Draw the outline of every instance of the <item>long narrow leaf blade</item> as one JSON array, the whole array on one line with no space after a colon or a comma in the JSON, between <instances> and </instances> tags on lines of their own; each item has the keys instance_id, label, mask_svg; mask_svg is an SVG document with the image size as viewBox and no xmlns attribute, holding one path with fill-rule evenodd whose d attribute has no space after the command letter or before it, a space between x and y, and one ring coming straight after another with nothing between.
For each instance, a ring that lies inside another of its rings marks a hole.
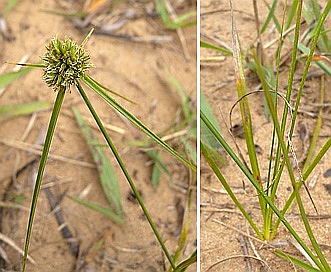
<instances>
[{"instance_id":1,"label":"long narrow leaf blade","mask_svg":"<svg viewBox=\"0 0 331 272\"><path fill-rule=\"evenodd\" d=\"M276 16L275 15L275 9L277 6L278 0L274 0L271 7L267 4L269 11L268 15L266 19L261 28L260 32L261 34L265 32L266 29L269 24L271 19L273 19L275 25L279 33L281 28Z\"/></svg>"},{"instance_id":2,"label":"long narrow leaf blade","mask_svg":"<svg viewBox=\"0 0 331 272\"><path fill-rule=\"evenodd\" d=\"M0 89L5 87L11 83L16 79L24 75L28 72L32 70L32 67L27 67L29 68L22 69L16 72L10 72L3 74L0 75Z\"/></svg>"},{"instance_id":3,"label":"long narrow leaf blade","mask_svg":"<svg viewBox=\"0 0 331 272\"><path fill-rule=\"evenodd\" d=\"M275 253L278 256L286 260L288 260L300 267L306 271L315 272L320 272L320 270L313 267L292 256L291 256L280 251L276 250Z\"/></svg>"},{"instance_id":4,"label":"long narrow leaf blade","mask_svg":"<svg viewBox=\"0 0 331 272\"><path fill-rule=\"evenodd\" d=\"M217 162L218 167L220 167L227 164L227 162L225 158L221 155L220 151L222 148L218 141L216 139L213 134L208 128L204 122L200 122L200 137L206 148L209 155L210 156ZM203 111L207 117L208 119L218 131L220 134L220 127L219 127L215 117L207 101L202 92L200 94L200 103L201 111Z\"/></svg>"},{"instance_id":5,"label":"long narrow leaf blade","mask_svg":"<svg viewBox=\"0 0 331 272\"><path fill-rule=\"evenodd\" d=\"M113 168L110 163L103 149L98 142L94 137L90 129L77 109L73 107L73 111L77 122L88 145L91 151L94 160L97 166L102 187L106 197L109 203L114 210L117 215L123 215L124 213L122 206L122 198L119 186L118 185Z\"/></svg>"},{"instance_id":6,"label":"long narrow leaf blade","mask_svg":"<svg viewBox=\"0 0 331 272\"><path fill-rule=\"evenodd\" d=\"M196 171L196 166L187 160L163 141L154 133L150 130L141 122L139 120L123 107L110 97L108 95L100 86L98 86L92 78L86 75L85 75L82 79L85 84L86 84L93 90L98 94L109 104L131 122L147 135L160 145L165 149L171 154L178 159L188 166L194 171Z\"/></svg>"},{"instance_id":7,"label":"long narrow leaf blade","mask_svg":"<svg viewBox=\"0 0 331 272\"><path fill-rule=\"evenodd\" d=\"M147 150L146 153L154 162L153 170L152 173L152 177L151 182L153 187L157 187L159 185L160 181L161 170L162 171L164 171L170 178L171 176L171 174L167 167L163 162L161 158L161 151Z\"/></svg>"},{"instance_id":8,"label":"long narrow leaf blade","mask_svg":"<svg viewBox=\"0 0 331 272\"><path fill-rule=\"evenodd\" d=\"M155 0L155 3L156 9L162 20L165 26L170 29L176 29L193 25L197 24L196 23L196 13L194 12L186 12L188 13L182 15L174 22L171 21L169 14L166 7L166 3L165 0Z\"/></svg>"},{"instance_id":9,"label":"long narrow leaf blade","mask_svg":"<svg viewBox=\"0 0 331 272\"><path fill-rule=\"evenodd\" d=\"M15 6L19 0L8 0L3 12L3 15L7 15Z\"/></svg>"},{"instance_id":10,"label":"long narrow leaf blade","mask_svg":"<svg viewBox=\"0 0 331 272\"><path fill-rule=\"evenodd\" d=\"M0 108L0 122L5 121L18 116L27 115L37 111L44 110L50 107L50 103L48 102L42 102L36 101L38 102L33 102L22 104L18 104L2 106Z\"/></svg>"},{"instance_id":11,"label":"long narrow leaf blade","mask_svg":"<svg viewBox=\"0 0 331 272\"><path fill-rule=\"evenodd\" d=\"M227 55L231 56L233 55L232 51L229 50L221 47L219 47L204 41L200 41L200 47L203 48L211 49L227 54Z\"/></svg>"},{"instance_id":12,"label":"long narrow leaf blade","mask_svg":"<svg viewBox=\"0 0 331 272\"><path fill-rule=\"evenodd\" d=\"M119 216L108 208L104 207L92 202L86 201L77 197L70 197L70 199L86 207L95 211L103 214L107 216L116 223L123 224L124 222L123 218Z\"/></svg>"},{"instance_id":13,"label":"long narrow leaf blade","mask_svg":"<svg viewBox=\"0 0 331 272\"><path fill-rule=\"evenodd\" d=\"M197 251L195 251L190 257L179 264L174 270L174 272L184 272L188 267L196 262L197 262Z\"/></svg>"},{"instance_id":14,"label":"long narrow leaf blade","mask_svg":"<svg viewBox=\"0 0 331 272\"><path fill-rule=\"evenodd\" d=\"M263 236L259 229L256 225L253 220L244 207L239 201L233 192L230 186L223 176L221 172L217 166L217 162L213 160L213 158L208 154L208 150L207 150L202 142L201 143L201 147L202 153L207 162L212 169L214 173L217 177L223 186L227 193L248 222L254 230L258 237L262 238L263 240Z\"/></svg>"}]
</instances>

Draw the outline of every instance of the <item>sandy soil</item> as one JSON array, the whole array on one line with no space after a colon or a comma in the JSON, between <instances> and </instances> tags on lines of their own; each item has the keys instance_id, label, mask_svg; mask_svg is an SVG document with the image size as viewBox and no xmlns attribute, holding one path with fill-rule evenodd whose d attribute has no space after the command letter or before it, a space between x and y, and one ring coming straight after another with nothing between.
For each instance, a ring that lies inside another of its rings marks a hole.
<instances>
[{"instance_id":1,"label":"sandy soil","mask_svg":"<svg viewBox=\"0 0 331 272\"><path fill-rule=\"evenodd\" d=\"M171 75L178 79L186 93L196 102L196 27L183 28L183 36L188 43L183 47L176 32L167 30L158 17L153 16L153 1L123 1L107 14L94 16L99 20L109 20L112 25L115 19L121 19L129 9L136 15L114 33L134 36L146 41L132 41L126 38L94 34L86 46L95 67L90 70L90 75L105 85L139 103L135 105L120 101L125 106L151 129L164 135L172 133L174 121L180 109L180 98L170 80ZM65 197L61 203L62 214L79 245L78 259L71 254L70 248L62 236L55 218L51 212L45 192L41 190L30 249L30 253L37 265L28 264L28 271L166 271L168 264L138 204L129 199L130 188L114 161L113 157L109 154L110 161L114 163L123 197L123 204L126 215L125 226L118 226L106 217L82 206ZM160 186L154 189L150 184L151 170L148 157L136 148L128 145L129 141L146 140L145 136L121 118L93 93L88 91L91 100L104 122L123 129L124 134L108 131L134 179L157 226L171 253L175 252L178 238L175 233L178 226L175 204L180 199L179 206L185 206L190 178L188 170L178 161L167 155L162 158L172 174L174 184L170 184L168 176L162 173ZM0 184L2 201L19 201L23 209L3 208L1 214L1 233L13 240L18 247L23 248L29 206L33 188L33 167L28 167L17 174L18 170L37 156L2 143L11 139L33 144L47 126L51 109L37 113L33 122L31 116L20 117L1 124L0 131ZM55 196L65 192L65 196L78 196L88 188L90 192L83 198L107 206L90 152L73 117L71 106L76 105L92 126L94 126L86 107L76 91L66 95L50 153L88 163L86 167L53 159L48 162L43 184L52 184L51 190ZM57 34L60 39L68 35L80 43L90 26L83 30L76 28L71 20L46 13L41 10L70 11L81 11L81 1L30 1L20 1L6 18L13 39L0 41L0 59L1 65L6 61L17 61L28 55L26 62L37 62L44 53L44 47L51 38ZM55 93L41 81L41 70L34 70L9 86L0 98L0 105L37 101L55 101ZM19 270L22 258L12 247L2 242L1 246L8 256L10 263L2 261L0 267L5 271ZM183 258L187 258L196 248L196 203L190 211L191 220L187 244ZM175 10L179 13L195 10L195 2L171 1ZM169 42L147 41L152 36L171 38ZM173 139L168 142L182 153L182 148L177 140ZM12 66L3 66L1 71L11 71ZM22 139L30 121L33 125ZM94 134L103 141L96 128ZM0 1L1 11L6 1ZM193 265L189 271L197 271ZM194 176L190 183L195 186Z\"/></svg>"},{"instance_id":2,"label":"sandy soil","mask_svg":"<svg viewBox=\"0 0 331 272\"><path fill-rule=\"evenodd\" d=\"M281 226L274 241L265 245L253 239L248 239L245 234L249 233L254 237L253 231L248 227L242 215L227 195L215 176L211 174L207 165L202 159L201 166L201 252L200 271L301 271L294 265L275 256L273 252L275 248L270 245L301 259L305 260L296 248L289 243L290 234ZM236 91L233 61L231 57L222 57L216 62L201 62L201 88L219 121L224 137L234 146L225 124L229 127L229 110L236 100ZM302 194L308 215L312 215L311 224L318 241L328 261L331 261L331 241L330 236L331 226L330 211L331 197L323 185L330 183L330 178L322 176L330 166L331 154L329 152L312 174L308 184L315 180L316 184L310 187L310 191L319 212L324 218L318 220L306 193L302 189ZM228 45L231 49L231 20L228 1L217 1L201 0L201 39L215 43L206 36L218 39L218 45ZM260 158L262 175L266 176L270 139L271 128L264 115L261 95L255 95L248 98L252 104L252 112L256 142L261 148ZM252 186L239 174L237 169L229 159L229 164L222 169L225 177L233 187L239 198L257 222L261 221L256 193ZM242 49L246 52L250 46L256 46L256 33L252 1L234 0L235 16ZM303 108L308 109L313 101L319 101L320 78L314 78L307 81L305 88L302 104ZM308 239L298 215L298 209L295 204L287 216L287 219L307 243ZM330 108L325 108L323 124L318 146L322 145L330 135ZM277 198L277 203L281 205L291 189L290 181L284 176ZM300 113L299 121L307 125L310 136L317 119ZM248 91L254 90L259 83L255 75L246 71ZM281 80L281 90L285 90L289 61L282 67ZM303 151L302 144L298 136L298 126L295 138L295 149L299 158ZM276 30L269 29L263 37L266 43L276 38ZM260 21L264 21L267 11L263 3L259 2ZM210 50L201 50L201 58L220 55ZM267 49L267 57L272 60L275 55L276 46ZM238 107L233 114L233 123L237 125L240 121ZM238 143L246 157L243 139L237 138ZM254 259L257 255L248 241L250 240L263 262ZM300 75L303 67L299 63L296 75ZM325 101L330 101L330 92L325 96ZM291 49L290 44L286 44L284 49ZM326 86L330 83L330 79L326 78ZM247 247L248 253L244 252L243 247ZM243 255L252 256L246 260ZM251 270L248 267L248 260L251 265Z\"/></svg>"}]
</instances>

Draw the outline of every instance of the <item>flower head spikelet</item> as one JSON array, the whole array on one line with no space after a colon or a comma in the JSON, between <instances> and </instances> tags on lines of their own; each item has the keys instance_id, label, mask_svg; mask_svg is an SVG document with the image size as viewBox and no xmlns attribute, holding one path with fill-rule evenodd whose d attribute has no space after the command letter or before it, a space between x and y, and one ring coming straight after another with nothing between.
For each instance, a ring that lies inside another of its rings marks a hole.
<instances>
[{"instance_id":1,"label":"flower head spikelet","mask_svg":"<svg viewBox=\"0 0 331 272\"><path fill-rule=\"evenodd\" d=\"M57 91L61 89L70 90L71 85L74 84L75 80L84 76L85 72L93 65L90 62L90 57L89 53L85 51L84 46L92 33L93 29L89 33L84 40L80 46L74 41L69 38L65 38L65 40L61 40L56 37L54 37L46 47L46 52L42 58L41 58L44 63L43 74L43 79L47 85Z\"/></svg>"}]
</instances>

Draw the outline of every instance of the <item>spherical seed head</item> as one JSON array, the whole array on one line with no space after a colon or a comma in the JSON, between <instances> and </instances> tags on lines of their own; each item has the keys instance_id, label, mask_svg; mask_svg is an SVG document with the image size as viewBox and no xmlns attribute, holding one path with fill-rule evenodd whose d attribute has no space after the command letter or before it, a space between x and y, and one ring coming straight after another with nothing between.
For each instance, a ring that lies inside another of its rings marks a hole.
<instances>
[{"instance_id":1,"label":"spherical seed head","mask_svg":"<svg viewBox=\"0 0 331 272\"><path fill-rule=\"evenodd\" d=\"M84 74L92 65L89 61L90 57L88 53L84 50L83 46L80 46L75 42L68 38L64 40L60 40L55 37L50 42L46 47L46 51L45 55L41 58L45 65L43 76L43 79L49 87L52 87L56 92L62 88L69 90L71 85L74 83L75 79L82 77Z\"/></svg>"}]
</instances>

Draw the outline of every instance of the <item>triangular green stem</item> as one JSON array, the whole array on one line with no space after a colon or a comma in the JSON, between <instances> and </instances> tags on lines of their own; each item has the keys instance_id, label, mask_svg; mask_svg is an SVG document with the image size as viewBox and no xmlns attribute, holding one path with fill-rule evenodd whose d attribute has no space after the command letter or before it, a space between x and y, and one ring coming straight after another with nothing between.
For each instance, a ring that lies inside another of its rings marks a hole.
<instances>
[{"instance_id":1,"label":"triangular green stem","mask_svg":"<svg viewBox=\"0 0 331 272\"><path fill-rule=\"evenodd\" d=\"M24 257L22 267L22 271L24 272L25 270L27 259L29 246L31 237L34 218L35 213L37 205L37 202L41 186L43 174L44 172L47 159L54 132L62 104L64 97L65 93L65 89L63 88L58 91L58 93L54 105L48 128L46 136L44 145L41 156L36 180L31 205L29 218L27 231L25 241L24 253Z\"/></svg>"}]
</instances>

